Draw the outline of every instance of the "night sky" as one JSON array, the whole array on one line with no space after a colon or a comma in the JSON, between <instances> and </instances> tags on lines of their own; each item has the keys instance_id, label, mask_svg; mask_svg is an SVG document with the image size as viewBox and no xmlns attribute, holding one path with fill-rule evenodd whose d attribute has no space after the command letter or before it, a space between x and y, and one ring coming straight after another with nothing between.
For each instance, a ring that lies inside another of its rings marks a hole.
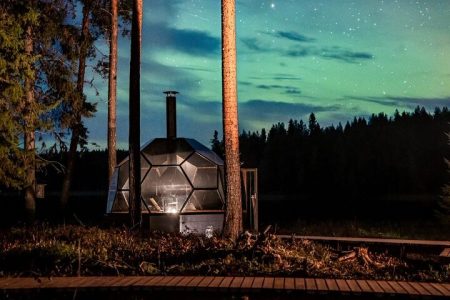
<instances>
[{"instance_id":1,"label":"night sky","mask_svg":"<svg viewBox=\"0 0 450 300\"><path fill-rule=\"evenodd\" d=\"M240 130L259 130L263 127L269 129L272 124L280 121L287 122L290 118L307 120L310 113L315 112L321 126L343 123L356 117L382 112L392 115L395 109L410 111L419 104L432 111L437 106L450 106L450 0L326 0L280 0L276 1L238 0L236 4ZM178 135L197 139L208 146L215 129L221 132L221 69L220 0L144 0L143 47L141 85L141 144L152 138L165 136L165 100L162 90L176 90L180 92L178 99ZM118 142L120 148L127 148L128 134L128 113L129 39L121 37L119 49L118 104ZM107 93L107 82L97 78L95 81L100 95L96 97L94 89L86 88L89 99L98 103L96 116L86 122L90 131L90 140L104 147L106 143ZM108 45L103 41L96 46L108 54Z\"/></svg>"}]
</instances>

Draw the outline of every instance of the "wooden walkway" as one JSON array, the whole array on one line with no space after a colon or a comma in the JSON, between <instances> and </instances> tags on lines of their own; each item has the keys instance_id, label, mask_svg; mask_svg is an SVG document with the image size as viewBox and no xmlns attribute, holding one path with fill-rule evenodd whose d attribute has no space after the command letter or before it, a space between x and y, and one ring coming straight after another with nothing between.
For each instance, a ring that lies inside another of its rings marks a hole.
<instances>
[{"instance_id":1,"label":"wooden walkway","mask_svg":"<svg viewBox=\"0 0 450 300\"><path fill-rule=\"evenodd\" d=\"M381 244L400 245L423 246L449 247L450 247L450 241L421 240L397 239L376 238L350 237L336 237L314 236L288 235L276 235L283 239L293 238L298 239L305 239L315 241L329 241L349 243L362 243Z\"/></svg>"},{"instance_id":2,"label":"wooden walkway","mask_svg":"<svg viewBox=\"0 0 450 300\"><path fill-rule=\"evenodd\" d=\"M271 290L280 293L335 294L358 295L394 295L422 297L436 297L444 299L450 299L450 283L427 283L396 281L324 279L279 277L248 277L194 276L150 276L106 277L76 277L32 278L0 278L0 292L24 292L36 290L55 290L60 291L83 290L90 290L95 289L99 290L144 291L198 291L244 293L252 293Z\"/></svg>"}]
</instances>

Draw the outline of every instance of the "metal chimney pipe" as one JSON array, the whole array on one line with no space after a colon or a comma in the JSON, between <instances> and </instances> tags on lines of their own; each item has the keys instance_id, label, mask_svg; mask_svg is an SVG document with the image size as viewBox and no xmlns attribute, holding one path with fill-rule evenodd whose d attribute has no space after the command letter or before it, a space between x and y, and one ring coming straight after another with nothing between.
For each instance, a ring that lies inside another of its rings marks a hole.
<instances>
[{"instance_id":1,"label":"metal chimney pipe","mask_svg":"<svg viewBox=\"0 0 450 300\"><path fill-rule=\"evenodd\" d=\"M177 91L165 91L164 94L166 94L166 112L167 134L167 139L174 139L177 137L176 128L176 97Z\"/></svg>"}]
</instances>

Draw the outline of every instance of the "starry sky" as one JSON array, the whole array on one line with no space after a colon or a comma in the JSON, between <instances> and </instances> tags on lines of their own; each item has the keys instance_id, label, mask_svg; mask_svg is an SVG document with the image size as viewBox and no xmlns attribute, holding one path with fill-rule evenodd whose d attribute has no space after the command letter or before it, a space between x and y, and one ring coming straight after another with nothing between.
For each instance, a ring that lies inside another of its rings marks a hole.
<instances>
[{"instance_id":1,"label":"starry sky","mask_svg":"<svg viewBox=\"0 0 450 300\"><path fill-rule=\"evenodd\" d=\"M410 111L419 105L433 111L436 106L450 106L450 0L297 0L236 0L238 94L240 130L260 130L278 122L287 122L290 118L307 120L310 113L314 111L321 126L343 123L356 117L382 112L392 115L395 109ZM144 0L143 43L141 81L141 144L152 138L165 136L165 99L162 91L177 90L178 136L195 138L208 146L214 130L221 132L221 32L220 0ZM126 150L128 139L128 90L130 39L119 38L118 94L118 147ZM95 117L86 121L90 134L90 141L104 147L106 143L107 103L107 82L97 77L95 81L98 93L88 86L85 91L92 102L97 102L98 111ZM99 40L97 48L108 54L108 44Z\"/></svg>"}]
</instances>

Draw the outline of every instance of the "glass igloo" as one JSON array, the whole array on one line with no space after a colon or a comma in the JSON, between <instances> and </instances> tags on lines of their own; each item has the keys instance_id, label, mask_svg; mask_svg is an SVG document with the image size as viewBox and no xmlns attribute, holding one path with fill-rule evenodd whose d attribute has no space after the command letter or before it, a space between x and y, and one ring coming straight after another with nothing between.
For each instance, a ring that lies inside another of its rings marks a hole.
<instances>
[{"instance_id":1,"label":"glass igloo","mask_svg":"<svg viewBox=\"0 0 450 300\"><path fill-rule=\"evenodd\" d=\"M212 151L194 139L180 138L169 139L165 138L157 138L141 147L141 191L142 211L151 215L186 215L214 213L223 213L224 204L223 183L223 161ZM128 157L116 167L110 186L107 205L107 213L111 214L128 212L129 188L129 162Z\"/></svg>"}]
</instances>

